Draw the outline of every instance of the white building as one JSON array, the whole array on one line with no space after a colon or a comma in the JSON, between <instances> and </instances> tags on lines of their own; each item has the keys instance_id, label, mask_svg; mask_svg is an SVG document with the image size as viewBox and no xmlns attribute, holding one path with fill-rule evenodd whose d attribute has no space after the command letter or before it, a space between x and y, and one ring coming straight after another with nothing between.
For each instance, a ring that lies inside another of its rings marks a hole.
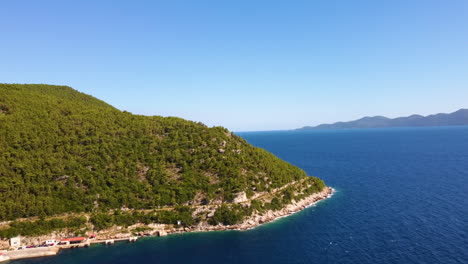
<instances>
[{"instance_id":1,"label":"white building","mask_svg":"<svg viewBox=\"0 0 468 264\"><path fill-rule=\"evenodd\" d=\"M57 244L58 244L59 241L54 239L50 239L52 240L46 240L45 244L49 246L53 246Z\"/></svg>"},{"instance_id":2,"label":"white building","mask_svg":"<svg viewBox=\"0 0 468 264\"><path fill-rule=\"evenodd\" d=\"M20 247L21 245L20 237L18 236L16 237L10 238L10 246L13 247Z\"/></svg>"}]
</instances>

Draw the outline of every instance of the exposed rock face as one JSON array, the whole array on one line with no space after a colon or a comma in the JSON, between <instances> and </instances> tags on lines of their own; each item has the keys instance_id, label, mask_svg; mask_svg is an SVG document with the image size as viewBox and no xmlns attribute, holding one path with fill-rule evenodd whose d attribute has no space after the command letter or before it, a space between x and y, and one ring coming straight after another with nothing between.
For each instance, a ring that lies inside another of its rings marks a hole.
<instances>
[{"instance_id":1,"label":"exposed rock face","mask_svg":"<svg viewBox=\"0 0 468 264\"><path fill-rule=\"evenodd\" d=\"M240 203L247 202L248 200L245 192L244 191L239 193L238 193L236 197L235 199L234 197L233 203Z\"/></svg>"},{"instance_id":2,"label":"exposed rock face","mask_svg":"<svg viewBox=\"0 0 468 264\"><path fill-rule=\"evenodd\" d=\"M270 222L274 220L291 214L297 212L310 206L321 200L325 199L329 197L333 194L333 189L329 187L325 187L321 192L312 194L312 195L303 199L299 201L294 201L281 210L275 211L270 210L262 214L255 214L247 218L242 222L238 224L229 226L224 226L220 224L216 226L212 226L207 224L201 224L190 230L193 231L204 231L227 230L247 230L255 227L261 224Z\"/></svg>"},{"instance_id":3,"label":"exposed rock face","mask_svg":"<svg viewBox=\"0 0 468 264\"><path fill-rule=\"evenodd\" d=\"M321 192L312 194L312 195L303 199L299 201L292 201L292 203L288 205L284 208L278 211L269 211L262 215L254 215L245 220L241 224L236 225L236 229L244 230L254 228L260 224L270 222L278 218L286 216L304 209L312 205L321 200L328 198L332 195L334 190L329 187L325 187Z\"/></svg>"},{"instance_id":4,"label":"exposed rock face","mask_svg":"<svg viewBox=\"0 0 468 264\"><path fill-rule=\"evenodd\" d=\"M9 242L8 240L0 240L0 249L8 249L10 247Z\"/></svg>"},{"instance_id":5,"label":"exposed rock face","mask_svg":"<svg viewBox=\"0 0 468 264\"><path fill-rule=\"evenodd\" d=\"M227 144L228 143L224 140L220 143L220 147L221 146L225 148Z\"/></svg>"}]
</instances>

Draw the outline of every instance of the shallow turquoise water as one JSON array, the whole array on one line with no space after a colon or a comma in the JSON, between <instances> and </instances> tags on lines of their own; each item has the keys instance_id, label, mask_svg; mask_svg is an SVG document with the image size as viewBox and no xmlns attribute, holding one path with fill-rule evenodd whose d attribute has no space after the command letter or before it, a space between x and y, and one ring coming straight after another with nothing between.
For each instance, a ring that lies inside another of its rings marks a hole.
<instances>
[{"instance_id":1,"label":"shallow turquoise water","mask_svg":"<svg viewBox=\"0 0 468 264\"><path fill-rule=\"evenodd\" d=\"M337 190L333 197L301 212L248 231L197 233L170 236L162 238L146 238L132 244L118 243L112 246L94 246L88 249L65 250L55 257L17 261L13 263L468 263L468 127L439 128L422 128L322 131L256 132L239 134L251 143L268 150L282 158L306 170L308 174L320 177Z\"/></svg>"}]
</instances>

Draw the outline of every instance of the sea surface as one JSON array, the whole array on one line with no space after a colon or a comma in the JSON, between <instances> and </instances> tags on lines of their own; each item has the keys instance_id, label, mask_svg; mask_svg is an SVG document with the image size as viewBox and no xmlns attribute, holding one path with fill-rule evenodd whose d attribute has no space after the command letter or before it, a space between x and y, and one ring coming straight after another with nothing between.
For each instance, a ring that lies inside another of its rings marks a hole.
<instances>
[{"instance_id":1,"label":"sea surface","mask_svg":"<svg viewBox=\"0 0 468 264\"><path fill-rule=\"evenodd\" d=\"M161 238L144 238L135 243L117 243L112 246L93 246L87 249L63 250L58 256L18 261L14 263L200 263L355 263L468 263L468 127L439 127L435 128L404 128L357 130L264 132L237 133L251 143L270 151L281 158L304 169L307 173L321 178L337 191L332 197L298 213L248 231L229 231L175 235Z\"/></svg>"}]
</instances>

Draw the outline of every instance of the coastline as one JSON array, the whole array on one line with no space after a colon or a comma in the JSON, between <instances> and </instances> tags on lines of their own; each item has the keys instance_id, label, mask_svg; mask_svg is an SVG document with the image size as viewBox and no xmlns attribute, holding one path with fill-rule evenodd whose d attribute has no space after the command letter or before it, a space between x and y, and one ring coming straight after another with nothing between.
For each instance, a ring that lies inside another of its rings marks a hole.
<instances>
[{"instance_id":1,"label":"coastline","mask_svg":"<svg viewBox=\"0 0 468 264\"><path fill-rule=\"evenodd\" d=\"M250 230L255 228L261 225L269 223L288 216L303 210L314 205L319 202L331 197L335 191L333 188L326 186L321 192L315 193L299 201L294 201L290 204L283 208L279 210L275 211L270 210L262 214L257 213L243 220L241 223L233 225L227 226L220 224L216 226L212 226L205 224L201 224L194 228L186 228L182 231L168 232L168 234L190 232L206 232L213 231L236 230L241 231Z\"/></svg>"},{"instance_id":2,"label":"coastline","mask_svg":"<svg viewBox=\"0 0 468 264\"><path fill-rule=\"evenodd\" d=\"M50 256L56 255L61 249L65 249L79 247L87 247L91 245L100 243L105 244L112 244L116 241L136 241L138 237L157 236L166 236L170 234L177 234L203 232L222 231L234 230L241 231L245 231L253 229L264 224L270 223L279 219L284 218L314 205L321 201L331 197L336 190L327 186L321 191L313 194L298 201L294 201L283 208L275 211L271 210L261 213L256 213L248 217L238 224L225 226L221 224L214 226L210 225L206 222L202 222L196 226L175 228L168 225L160 224L156 224L144 225L153 227L153 232L149 235L142 234L135 236L131 234L118 234L111 237L107 235L100 236L99 233L96 238L88 240L86 242L73 245L58 245L50 247L28 249L8 251L0 251L1 258L0 262L11 260ZM39 239L37 238L29 238L32 239Z\"/></svg>"},{"instance_id":3,"label":"coastline","mask_svg":"<svg viewBox=\"0 0 468 264\"><path fill-rule=\"evenodd\" d=\"M322 198L311 203L297 210L275 218L267 222L262 223L255 226L251 228L245 229L239 229L239 231L244 231L253 229L262 225L270 223L289 216L299 212L310 207L314 206L318 203L332 197L336 191L334 188L326 186L328 187L325 188L329 188L326 197Z\"/></svg>"}]
</instances>

